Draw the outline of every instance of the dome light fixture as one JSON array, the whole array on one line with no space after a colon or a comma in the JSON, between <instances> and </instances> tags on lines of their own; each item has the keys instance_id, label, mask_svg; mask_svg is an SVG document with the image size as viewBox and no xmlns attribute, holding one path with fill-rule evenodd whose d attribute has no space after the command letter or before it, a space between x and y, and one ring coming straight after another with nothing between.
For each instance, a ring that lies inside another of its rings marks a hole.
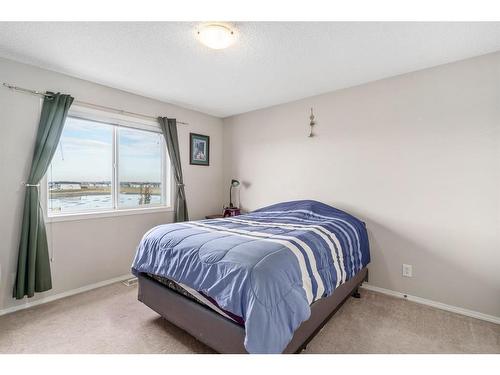
<instances>
[{"instance_id":1,"label":"dome light fixture","mask_svg":"<svg viewBox=\"0 0 500 375\"><path fill-rule=\"evenodd\" d=\"M236 35L235 31L228 26L223 24L217 23L207 23L199 26L197 33L199 39L201 43L208 47L212 49L223 49L228 47L233 44L236 39Z\"/></svg>"}]
</instances>

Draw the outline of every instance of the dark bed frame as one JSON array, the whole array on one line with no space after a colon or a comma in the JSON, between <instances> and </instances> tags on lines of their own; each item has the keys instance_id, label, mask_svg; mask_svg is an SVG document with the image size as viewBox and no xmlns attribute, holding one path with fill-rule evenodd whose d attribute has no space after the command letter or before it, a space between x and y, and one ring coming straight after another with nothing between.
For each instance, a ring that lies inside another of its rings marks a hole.
<instances>
[{"instance_id":1,"label":"dark bed frame","mask_svg":"<svg viewBox=\"0 0 500 375\"><path fill-rule=\"evenodd\" d=\"M158 313L167 320L190 334L194 337L219 353L236 354L246 354L247 352L244 346L245 328L239 325L217 313L211 309L184 296L145 274L138 274L138 300L142 302ZM355 277L338 287L331 296L318 300L311 305L311 315L309 319L301 324L283 353L300 353L349 297L350 295L359 298L358 288L363 282L368 280L368 271L365 266Z\"/></svg>"}]
</instances>

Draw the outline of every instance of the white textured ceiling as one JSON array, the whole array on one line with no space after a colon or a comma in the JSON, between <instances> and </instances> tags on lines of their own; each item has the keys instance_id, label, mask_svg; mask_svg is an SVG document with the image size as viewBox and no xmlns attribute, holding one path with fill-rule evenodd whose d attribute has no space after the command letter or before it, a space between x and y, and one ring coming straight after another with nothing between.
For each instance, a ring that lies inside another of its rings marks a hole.
<instances>
[{"instance_id":1,"label":"white textured ceiling","mask_svg":"<svg viewBox=\"0 0 500 375\"><path fill-rule=\"evenodd\" d=\"M425 68L500 50L500 23L409 23L277 22L239 22L232 24L238 29L239 40L227 50L211 50L196 41L194 31L197 23L168 22L154 23L132 22L104 23L18 23L0 22L0 56L24 62L52 70L223 117Z\"/></svg>"}]
</instances>

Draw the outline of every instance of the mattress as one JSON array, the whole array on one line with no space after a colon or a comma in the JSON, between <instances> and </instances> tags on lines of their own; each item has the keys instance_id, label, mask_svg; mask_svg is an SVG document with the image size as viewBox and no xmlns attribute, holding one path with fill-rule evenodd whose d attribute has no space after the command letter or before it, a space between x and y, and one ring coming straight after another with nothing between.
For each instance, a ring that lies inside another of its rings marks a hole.
<instances>
[{"instance_id":1,"label":"mattress","mask_svg":"<svg viewBox=\"0 0 500 375\"><path fill-rule=\"evenodd\" d=\"M213 310L219 314L232 321L239 325L244 326L244 322L243 318L234 314L229 311L225 310L217 304L217 302L212 298L199 291L195 291L191 288L185 285L181 285L170 279L160 276L148 273L147 275L170 289L192 300Z\"/></svg>"}]
</instances>

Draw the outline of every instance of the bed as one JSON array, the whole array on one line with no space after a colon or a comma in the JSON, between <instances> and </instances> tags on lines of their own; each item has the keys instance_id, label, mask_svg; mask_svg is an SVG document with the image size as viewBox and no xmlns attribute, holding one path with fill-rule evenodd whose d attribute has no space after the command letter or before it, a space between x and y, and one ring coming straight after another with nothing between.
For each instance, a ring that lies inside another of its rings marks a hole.
<instances>
[{"instance_id":1,"label":"bed","mask_svg":"<svg viewBox=\"0 0 500 375\"><path fill-rule=\"evenodd\" d=\"M139 279L138 299L170 321L220 353L292 353L300 351L329 318L367 277L367 266L370 261L369 245L365 224L347 213L319 202L307 200L281 203L235 217L161 225L149 230L140 242L131 270Z\"/></svg>"}]
</instances>

